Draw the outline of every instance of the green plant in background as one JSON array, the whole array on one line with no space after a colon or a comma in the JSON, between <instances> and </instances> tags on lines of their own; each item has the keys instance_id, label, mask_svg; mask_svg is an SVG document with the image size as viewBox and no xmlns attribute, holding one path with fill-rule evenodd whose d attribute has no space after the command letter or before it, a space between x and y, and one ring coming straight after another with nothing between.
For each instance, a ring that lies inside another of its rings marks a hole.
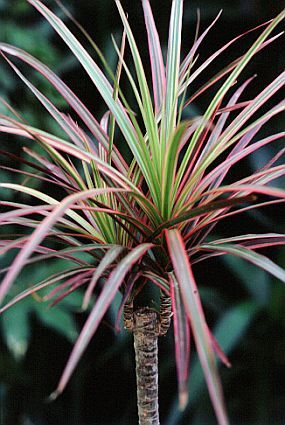
<instances>
[{"instance_id":1,"label":"green plant in background","mask_svg":"<svg viewBox=\"0 0 285 425\"><path fill-rule=\"evenodd\" d=\"M29 51L33 55L42 60L49 66L56 68L59 63L62 65L56 69L57 74L69 69L73 62L72 56L62 57L61 52L50 42L53 34L51 27L45 22L36 23L32 21L31 13L31 9L25 0L15 0L11 8L11 2L4 1L0 4L1 16L1 21L0 36L2 42L7 41ZM1 96L5 99L9 101L16 98L17 106L21 108L26 117L34 123L42 119L41 113L32 108L32 104L33 98L29 92L25 93L23 92L21 97L17 96L17 91L21 89L21 84L17 84L14 78L11 78L11 74L7 67L3 67L2 73L3 83L0 89ZM50 89L50 85L43 79L39 80L35 74L31 75L32 81L38 81L41 90L48 92L56 106L63 108L64 102L58 92ZM48 117L45 117L52 129L54 129L53 120ZM47 41L50 47L47 50ZM3 108L1 104L2 112Z\"/></svg>"},{"instance_id":2,"label":"green plant in background","mask_svg":"<svg viewBox=\"0 0 285 425\"><path fill-rule=\"evenodd\" d=\"M2 43L0 47L3 57L44 106L66 134L65 139L31 126L11 107L7 105L14 117L0 115L0 128L2 132L23 136L30 141L36 141L47 154L46 158L25 147L25 151L32 159L28 165L36 169L38 173L28 172L29 178L41 179L59 190L56 198L27 184L1 183L1 189L8 189L30 196L33 201L29 204L1 201L1 206L11 208L0 216L1 225L8 227L16 224L20 230L14 236L1 234L2 253L17 249L18 253L7 270L0 289L1 301L24 267L39 261L54 259L66 260L66 267L41 280L18 294L2 308L2 312L32 294L50 288L50 292L41 295L45 301L53 298L53 306L66 299L79 288L85 288L83 307L93 304L90 314L76 342L55 395L63 391L81 356L118 292L122 293L121 305L118 311L117 327L120 314L125 310L125 326L133 329L135 336L145 328L136 329L137 321L152 319L147 325L152 331L145 336L140 334L138 345L145 337L156 352L156 335L165 333L173 313L175 348L180 404L182 410L187 403L187 392L190 332L194 338L198 355L219 424L229 424L215 360L215 353L228 366L229 362L207 325L193 272L193 265L214 256L228 254L252 263L285 282L285 271L268 258L255 251L260 248L284 244L285 236L277 233L239 235L220 239L214 239L213 229L220 221L233 215L284 201L285 191L267 184L285 175L285 166L277 164L283 149L261 168L237 181L224 182L230 171L244 159L267 145L284 138L284 131L259 139L257 134L271 118L284 111L284 99L264 112L263 107L285 84L285 72L281 73L252 100L238 101L253 78L236 85L243 70L255 54L281 35L269 36L285 15L285 10L268 24L254 29L262 32L248 51L228 65L195 92L191 92L192 83L216 58L242 36L235 38L214 53L200 65L196 64L198 47L216 20L196 40L184 60L180 59L183 0L173 1L170 20L167 59L163 59L159 38L148 0L142 2L148 39L152 76L152 90L149 86L136 42L120 2L115 1L125 28L120 48L114 43L119 59L115 76L101 55L108 78L61 20L38 0L29 0L59 34L85 69L109 109L99 123L69 88L45 65L21 49ZM64 113L26 78L14 62L15 58L29 65L45 77L69 104L79 122ZM220 85L204 113L192 120L183 120L184 109L215 84ZM137 298L149 282L161 291L160 315L150 308L137 309ZM156 397L139 409L141 424L158 423L157 388L152 387ZM124 70L137 103L135 113L128 103L128 93L122 93L119 85ZM134 76L123 59L126 39L131 51L135 72ZM99 295L94 302L92 296L100 278L102 284ZM126 162L120 150L126 152L127 146L133 158ZM257 194L268 198L259 200Z\"/></svg>"},{"instance_id":3,"label":"green plant in background","mask_svg":"<svg viewBox=\"0 0 285 425\"><path fill-rule=\"evenodd\" d=\"M15 0L11 8L11 2L2 1L0 5L1 16L0 37L1 41L9 41L28 51L53 68L60 62L60 69L56 69L58 74L67 69L72 65L71 55L64 58L51 42L51 38L53 34L52 28L45 22L31 24L31 9L25 0ZM25 302L17 309L9 311L2 319L1 324L4 339L11 353L18 361L22 359L28 348L31 334L30 323L30 318L33 313L47 326L54 329L72 341L76 338L77 332L76 325L72 313L76 304L75 300L64 307L58 306L53 314L47 315L45 306L41 303L35 303L33 298L27 298ZM21 89L21 84L16 84L15 78L11 78L9 67L2 67L2 82L0 90L2 100L1 107L1 113L8 112L4 102L9 102L16 99L17 105L25 116L31 123L40 125L44 124L50 130L57 130L52 117L43 116L42 112L37 108L33 107L33 98L31 94L22 92L20 97L18 93ZM48 82L44 78L40 81L34 73L31 77L33 82L37 82L41 90L49 94L54 104L59 108L64 108L65 102L56 90L51 90ZM0 182L9 181L11 174L7 163L0 168ZM22 172L29 172L29 166L23 162L18 161L18 177L14 175L13 180L17 181ZM10 144L7 140L3 139L1 143L1 150L0 155L6 159ZM42 268L33 271L33 276L38 272L41 279L46 271ZM8 264L11 259L1 257L1 268ZM25 276L23 275L18 281L18 289L25 284ZM35 189L41 182L35 178L31 183ZM54 271L65 266L59 262L54 264ZM17 146L13 145L12 151L14 155L20 154ZM32 148L38 152L42 151L35 143ZM29 160L28 155L24 153L23 157ZM51 43L47 50L47 41ZM80 298L78 293L75 298ZM13 297L12 292L8 296Z\"/></svg>"}]
</instances>

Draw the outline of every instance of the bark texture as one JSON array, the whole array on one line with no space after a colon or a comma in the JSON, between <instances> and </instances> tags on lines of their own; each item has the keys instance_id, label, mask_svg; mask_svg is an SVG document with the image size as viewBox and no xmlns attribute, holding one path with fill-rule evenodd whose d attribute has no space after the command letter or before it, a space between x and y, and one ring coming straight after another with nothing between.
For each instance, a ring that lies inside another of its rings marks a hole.
<instances>
[{"instance_id":1,"label":"bark texture","mask_svg":"<svg viewBox=\"0 0 285 425\"><path fill-rule=\"evenodd\" d=\"M158 346L157 341L158 337L159 319L158 314L152 310L145 307L134 312L134 321L133 326L134 340L134 344L136 360L137 397L138 401L138 405L139 425L159 425L158 392Z\"/></svg>"},{"instance_id":2,"label":"bark texture","mask_svg":"<svg viewBox=\"0 0 285 425\"><path fill-rule=\"evenodd\" d=\"M160 299L160 315L159 332L159 336L165 336L170 326L173 313L172 312L172 305L171 298L162 291L161 290Z\"/></svg>"},{"instance_id":3,"label":"bark texture","mask_svg":"<svg viewBox=\"0 0 285 425\"><path fill-rule=\"evenodd\" d=\"M123 313L124 315L124 325L125 329L127 329L132 332L133 331L134 323L133 307L133 303L132 301L130 302L125 304Z\"/></svg>"}]
</instances>

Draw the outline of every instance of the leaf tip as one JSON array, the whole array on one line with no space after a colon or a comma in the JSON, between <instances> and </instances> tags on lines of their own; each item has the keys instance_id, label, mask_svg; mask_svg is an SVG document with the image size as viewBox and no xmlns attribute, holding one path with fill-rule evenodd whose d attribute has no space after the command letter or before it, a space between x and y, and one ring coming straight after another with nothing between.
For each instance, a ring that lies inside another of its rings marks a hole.
<instances>
[{"instance_id":1,"label":"leaf tip","mask_svg":"<svg viewBox=\"0 0 285 425\"><path fill-rule=\"evenodd\" d=\"M56 390L50 394L45 400L46 403L50 403L56 400L61 393L61 391L60 390Z\"/></svg>"},{"instance_id":2,"label":"leaf tip","mask_svg":"<svg viewBox=\"0 0 285 425\"><path fill-rule=\"evenodd\" d=\"M88 302L83 302L81 306L78 310L78 313L85 313L87 311L89 304Z\"/></svg>"},{"instance_id":3,"label":"leaf tip","mask_svg":"<svg viewBox=\"0 0 285 425\"><path fill-rule=\"evenodd\" d=\"M187 405L188 401L188 391L185 389L179 393L179 409L182 413L184 411Z\"/></svg>"}]
</instances>

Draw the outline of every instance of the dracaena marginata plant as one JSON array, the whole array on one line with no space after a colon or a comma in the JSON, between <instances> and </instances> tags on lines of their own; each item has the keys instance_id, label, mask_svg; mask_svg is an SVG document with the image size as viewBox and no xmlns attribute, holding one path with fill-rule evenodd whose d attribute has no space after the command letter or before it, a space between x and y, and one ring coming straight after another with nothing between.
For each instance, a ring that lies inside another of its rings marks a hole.
<instances>
[{"instance_id":1,"label":"dracaena marginata plant","mask_svg":"<svg viewBox=\"0 0 285 425\"><path fill-rule=\"evenodd\" d=\"M74 265L40 282L29 282L29 287L2 307L2 312L24 298L45 288L51 288L44 299L57 303L74 291L83 290L83 308L91 307L90 313L73 349L54 396L63 391L80 358L118 292L122 294L116 327L123 312L125 327L134 332L137 368L139 424L158 424L157 379L157 337L166 333L172 318L173 324L180 405L183 410L187 402L187 389L190 334L194 340L219 425L229 424L215 359L216 355L228 366L228 360L207 325L195 278L194 265L213 256L230 254L259 267L285 282L285 271L257 250L264 247L285 244L285 235L275 233L235 235L221 239L214 239L213 229L224 218L285 201L285 191L270 183L285 174L285 166L279 162L283 148L261 168L238 180L227 179L229 172L244 159L269 144L284 139L285 131L259 138L259 133L272 117L284 111L285 100L266 108L267 103L285 84L285 71L248 101L239 100L254 78L243 79L242 72L255 55L283 33L272 34L285 15L285 10L269 22L250 31L257 36L252 46L193 93L192 84L202 72L247 33L232 39L199 65L198 48L218 18L202 33L197 35L189 53L181 58L181 40L183 0L172 0L166 58L163 57L159 36L148 0L142 1L148 44L152 82L148 81L136 41L120 1L115 2L123 24L123 35L119 46L113 41L118 58L116 73L112 72L98 48L87 33L77 24L96 51L96 55L90 55L63 22L38 0L28 0L47 20L77 58L107 107L107 112L99 122L66 84L45 65L21 49L7 44L0 44L2 56L65 132L65 139L29 125L10 105L4 103L11 113L0 117L0 132L24 137L27 144L24 151L33 159L27 160L8 153L12 158L32 167L34 171L24 173L24 184L0 183L4 195L5 189L30 196L31 205L0 200L5 210L0 217L1 224L5 229L1 235L1 253L18 250L10 267L5 272L0 291L1 301L23 268L32 263L58 258L72 261ZM66 101L76 120L58 110L54 104L30 82L17 65L21 61L44 76ZM137 307L137 296L146 284L154 285L161 294L160 310ZM185 109L210 88L216 88L214 96L201 116L188 120L183 119ZM33 178L66 192L66 196L58 199L43 191L35 190L30 183ZM120 88L121 74L126 78L138 108L129 107L127 93ZM124 51L127 44L131 53L132 69L125 61ZM30 148L31 142L39 144L46 155L40 154ZM126 161L122 152L126 145L131 153L131 159ZM11 224L18 227L13 237L9 231ZM100 279L102 284L99 291L96 285ZM99 57L100 67L92 57ZM77 256L83 252L87 255L83 259ZM94 301L95 286L98 294Z\"/></svg>"}]
</instances>

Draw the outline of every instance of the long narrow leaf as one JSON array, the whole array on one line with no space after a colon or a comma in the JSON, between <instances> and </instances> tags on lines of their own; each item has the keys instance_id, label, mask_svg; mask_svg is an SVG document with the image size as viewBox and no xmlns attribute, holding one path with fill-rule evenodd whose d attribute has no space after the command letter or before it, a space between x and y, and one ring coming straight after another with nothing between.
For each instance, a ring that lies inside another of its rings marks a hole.
<instances>
[{"instance_id":1,"label":"long narrow leaf","mask_svg":"<svg viewBox=\"0 0 285 425\"><path fill-rule=\"evenodd\" d=\"M182 138L188 124L187 122L183 122L183 123L179 125L173 135L166 148L165 157L163 158L162 185L161 210L163 219L168 219L171 215L172 211L174 198L173 190L173 181L175 180L175 176L178 159L180 145L181 145Z\"/></svg>"},{"instance_id":2,"label":"long narrow leaf","mask_svg":"<svg viewBox=\"0 0 285 425\"><path fill-rule=\"evenodd\" d=\"M209 391L216 414L219 425L229 425L229 423L224 402L221 385L217 369L213 350L199 295L194 277L181 235L177 229L166 230L166 237L168 248L174 271L181 293L185 309L191 324L191 327L199 357L202 366Z\"/></svg>"},{"instance_id":3,"label":"long narrow leaf","mask_svg":"<svg viewBox=\"0 0 285 425\"><path fill-rule=\"evenodd\" d=\"M168 41L168 49L166 71L166 83L165 106L165 115L163 115L164 131L163 137L165 138L164 143L167 143L170 135L174 130L176 123L176 116L178 101L179 68L180 61L181 43L182 20L183 10L183 0L177 0L172 2Z\"/></svg>"},{"instance_id":4,"label":"long narrow leaf","mask_svg":"<svg viewBox=\"0 0 285 425\"><path fill-rule=\"evenodd\" d=\"M221 200L213 202L210 202L195 208L191 208L189 205L189 210L182 213L173 218L170 219L161 224L149 238L151 240L155 239L156 237L160 235L163 230L168 229L180 223L184 223L209 213L209 212L225 208L226 207L237 205L241 203L253 200L253 197L241 197L243 198Z\"/></svg>"},{"instance_id":5,"label":"long narrow leaf","mask_svg":"<svg viewBox=\"0 0 285 425\"><path fill-rule=\"evenodd\" d=\"M115 182L127 190L132 190L134 195L140 204L142 208L147 214L153 223L161 222L161 218L157 209L150 200L141 192L137 186L133 184L130 180L107 163L88 151L83 150L61 139L42 131L41 130L26 126L7 117L4 117L9 125L2 126L0 125L0 131L7 132L7 133L16 134L30 138L37 138L38 136L49 146L72 155L84 161L90 162L92 159L100 171L107 176L108 176L113 183ZM1 114L0 116L0 123L1 125ZM10 126L10 121L13 125Z\"/></svg>"},{"instance_id":6,"label":"long narrow leaf","mask_svg":"<svg viewBox=\"0 0 285 425\"><path fill-rule=\"evenodd\" d=\"M4 43L0 43L0 49L5 52L14 56L24 61L43 75L56 89L64 98L79 116L99 142L103 145L105 149L108 149L108 141L107 136L96 120L87 108L60 78L45 65L21 49L15 47ZM118 169L123 173L126 169L126 165L124 160L116 148L113 154L113 159Z\"/></svg>"},{"instance_id":7,"label":"long narrow leaf","mask_svg":"<svg viewBox=\"0 0 285 425\"><path fill-rule=\"evenodd\" d=\"M177 185L178 185L186 169L188 161L197 141L202 133L208 121L224 96L242 71L243 70L262 44L274 29L285 17L285 10L283 10L267 27L262 33L251 47L242 58L222 86L217 92L204 114L204 119L197 129L193 136L182 161L177 179Z\"/></svg>"},{"instance_id":8,"label":"long narrow leaf","mask_svg":"<svg viewBox=\"0 0 285 425\"><path fill-rule=\"evenodd\" d=\"M154 115L152 103L146 78L143 65L140 56L136 43L127 19L122 7L120 1L116 0L116 4L118 8L127 36L132 54L133 59L135 67L140 90L142 102L142 106L141 111L144 122L145 127L148 135L149 145L151 151L153 163L156 165L152 168L156 171L160 172L159 163L160 150L159 149L159 140L157 123Z\"/></svg>"},{"instance_id":9,"label":"long narrow leaf","mask_svg":"<svg viewBox=\"0 0 285 425\"><path fill-rule=\"evenodd\" d=\"M78 59L88 74L116 119L119 126L130 148L140 167L148 185L154 197L156 196L156 191L154 186L155 180L153 177L153 171L150 165L150 158L149 153L144 143L141 143L138 139L138 135L133 126L120 101L115 101L113 97L113 90L104 74L83 47L60 19L56 16L44 5L38 0L28 0L48 21L62 38Z\"/></svg>"},{"instance_id":10,"label":"long narrow leaf","mask_svg":"<svg viewBox=\"0 0 285 425\"><path fill-rule=\"evenodd\" d=\"M170 283L173 315L175 350L177 373L178 381L179 403L180 408L182 411L186 407L188 400L188 385L189 371L190 349L190 336L189 321L186 315L178 284L174 274L170 275Z\"/></svg>"},{"instance_id":11,"label":"long narrow leaf","mask_svg":"<svg viewBox=\"0 0 285 425\"><path fill-rule=\"evenodd\" d=\"M148 37L149 54L151 62L152 75L155 110L157 114L161 111L162 105L164 100L165 94L166 83L165 70L159 37L153 16L149 0L143 0L143 6L145 21Z\"/></svg>"},{"instance_id":12,"label":"long narrow leaf","mask_svg":"<svg viewBox=\"0 0 285 425\"><path fill-rule=\"evenodd\" d=\"M56 206L52 213L44 219L37 229L32 234L29 240L16 257L11 268L2 281L0 288L0 303L1 303L8 290L20 272L25 261L44 238L49 230L60 217L75 203L108 192L115 192L121 189L111 189L107 188L105 189L95 189L71 195L66 198Z\"/></svg>"},{"instance_id":13,"label":"long narrow leaf","mask_svg":"<svg viewBox=\"0 0 285 425\"><path fill-rule=\"evenodd\" d=\"M221 10L213 21L206 29L197 39L189 52L181 64L180 69L180 85L183 80L187 72L189 66L193 60L196 53L200 45L205 37L215 24L220 17L222 13L222 11Z\"/></svg>"},{"instance_id":14,"label":"long narrow leaf","mask_svg":"<svg viewBox=\"0 0 285 425\"><path fill-rule=\"evenodd\" d=\"M104 285L100 295L81 332L72 351L68 362L61 378L57 389L51 396L52 399L56 398L64 389L78 362L80 358L94 334L99 324L114 298L127 273L135 263L139 261L146 252L152 248L153 244L142 244L131 251L118 265L113 271Z\"/></svg>"},{"instance_id":15,"label":"long narrow leaf","mask_svg":"<svg viewBox=\"0 0 285 425\"><path fill-rule=\"evenodd\" d=\"M107 254L105 254L93 275L91 280L85 293L82 305L83 310L87 309L89 303L93 292L97 282L102 275L110 265L112 265L116 259L122 252L124 248L120 246L113 246L110 250L105 253Z\"/></svg>"},{"instance_id":16,"label":"long narrow leaf","mask_svg":"<svg viewBox=\"0 0 285 425\"><path fill-rule=\"evenodd\" d=\"M231 254L241 258L250 262L268 272L279 279L285 283L285 270L276 264L271 260L265 256L255 252L243 246L232 244L212 244L204 244L200 245L200 250L207 250L221 252L225 254Z\"/></svg>"},{"instance_id":17,"label":"long narrow leaf","mask_svg":"<svg viewBox=\"0 0 285 425\"><path fill-rule=\"evenodd\" d=\"M0 187L10 189L22 193L24 193L39 199L49 204L54 206L59 205L60 202L48 195L35 189L34 189L21 185L9 183L0 183ZM100 236L92 226L78 214L71 210L66 210L66 215L70 217L77 223L87 232L95 236L100 238ZM41 209L38 211L41 212Z\"/></svg>"},{"instance_id":18,"label":"long narrow leaf","mask_svg":"<svg viewBox=\"0 0 285 425\"><path fill-rule=\"evenodd\" d=\"M58 272L52 275L47 278L23 291L6 304L0 309L0 313L2 313L9 308L25 298L39 291L60 281L81 273L88 272L92 273L94 267L84 267L80 266L80 267L66 269L66 270Z\"/></svg>"}]
</instances>

